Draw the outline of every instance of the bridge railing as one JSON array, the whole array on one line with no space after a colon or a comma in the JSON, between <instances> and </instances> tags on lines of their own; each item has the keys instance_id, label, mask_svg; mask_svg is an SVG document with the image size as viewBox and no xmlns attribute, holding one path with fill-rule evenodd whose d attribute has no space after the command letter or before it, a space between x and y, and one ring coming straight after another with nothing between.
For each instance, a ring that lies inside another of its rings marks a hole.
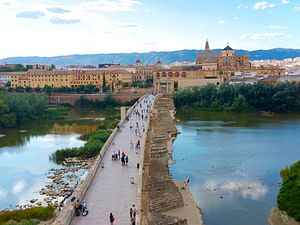
<instances>
[{"instance_id":1,"label":"bridge railing","mask_svg":"<svg viewBox=\"0 0 300 225\"><path fill-rule=\"evenodd\" d=\"M117 135L118 131L117 127L116 127L111 134L105 143L102 147L99 155L97 156L95 161L89 171L85 179L81 181L77 187L74 191L72 196L76 199L82 200L88 190L90 185L98 170L101 170L101 167L102 159L116 135ZM75 214L74 206L70 199L66 202L66 203L65 207L60 211L57 212L58 216L52 224L53 225L69 225L72 221L73 218ZM130 115L134 109L146 95L144 95L137 101L136 101L134 105L128 109L126 115ZM117 125L121 126L125 123L126 117L125 118L121 120Z\"/></svg>"}]
</instances>

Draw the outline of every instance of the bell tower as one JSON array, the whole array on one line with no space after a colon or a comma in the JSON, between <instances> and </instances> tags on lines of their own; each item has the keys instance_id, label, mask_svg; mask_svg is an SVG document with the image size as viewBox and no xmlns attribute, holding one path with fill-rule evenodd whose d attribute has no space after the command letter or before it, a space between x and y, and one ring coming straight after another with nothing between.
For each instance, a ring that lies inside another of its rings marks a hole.
<instances>
[{"instance_id":1,"label":"bell tower","mask_svg":"<svg viewBox=\"0 0 300 225\"><path fill-rule=\"evenodd\" d=\"M205 51L208 52L210 51L208 39L206 41L205 47Z\"/></svg>"}]
</instances>

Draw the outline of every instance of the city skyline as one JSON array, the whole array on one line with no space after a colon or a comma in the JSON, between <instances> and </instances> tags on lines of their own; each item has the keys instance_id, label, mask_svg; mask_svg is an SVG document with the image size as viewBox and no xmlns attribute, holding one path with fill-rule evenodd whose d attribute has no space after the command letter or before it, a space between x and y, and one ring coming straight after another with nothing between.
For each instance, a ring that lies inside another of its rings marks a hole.
<instances>
[{"instance_id":1,"label":"city skyline","mask_svg":"<svg viewBox=\"0 0 300 225\"><path fill-rule=\"evenodd\" d=\"M300 43L297 38L299 34L296 21L300 19L300 3L293 0L252 1L250 0L223 2L216 1L174 0L171 5L168 1L123 0L75 0L65 3L55 0L44 0L40 1L32 0L23 1L17 0L0 0L0 23L3 30L0 40L0 58L19 56L49 56L79 54L106 53L119 53L178 50L183 49L203 49L205 41L209 39L211 49L224 48L228 42L235 49L253 50L258 49L268 49L280 47L287 48L300 48Z\"/></svg>"}]
</instances>

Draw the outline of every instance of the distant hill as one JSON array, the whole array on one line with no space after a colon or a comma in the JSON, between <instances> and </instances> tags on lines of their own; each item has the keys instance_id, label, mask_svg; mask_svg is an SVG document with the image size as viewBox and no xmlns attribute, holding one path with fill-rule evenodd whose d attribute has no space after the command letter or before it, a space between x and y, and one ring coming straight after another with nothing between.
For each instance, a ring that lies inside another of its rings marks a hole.
<instances>
[{"instance_id":1,"label":"distant hill","mask_svg":"<svg viewBox=\"0 0 300 225\"><path fill-rule=\"evenodd\" d=\"M197 50L178 50L180 51L160 52L136 53L125 53L103 54L95 54L73 55L66 56L44 57L12 57L8 58L0 59L0 64L11 63L9 64L14 64L18 63L23 64L53 64L62 66L73 65L95 65L103 63L119 63L123 65L131 64L135 63L136 59L140 59L144 64L153 64L159 59L165 64L169 64L175 62L191 61L191 62L195 61L196 54L203 51ZM300 57L300 49L293 49L275 48L277 49L248 51L244 50L236 50L236 54L249 54L250 60L273 59L283 60L281 59ZM219 52L221 49L215 49L214 52Z\"/></svg>"}]
</instances>

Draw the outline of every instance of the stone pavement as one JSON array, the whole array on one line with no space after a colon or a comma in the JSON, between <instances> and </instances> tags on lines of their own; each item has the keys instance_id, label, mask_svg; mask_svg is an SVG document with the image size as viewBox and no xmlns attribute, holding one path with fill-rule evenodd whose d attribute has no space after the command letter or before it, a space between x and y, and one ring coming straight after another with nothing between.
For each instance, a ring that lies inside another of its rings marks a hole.
<instances>
[{"instance_id":1,"label":"stone pavement","mask_svg":"<svg viewBox=\"0 0 300 225\"><path fill-rule=\"evenodd\" d=\"M135 146L139 138L141 144L142 143L143 133L143 128L146 124L146 120L139 117L132 112L129 116L129 121L125 121L120 130L114 138L112 143L103 157L104 168L99 168L84 198L86 200L89 213L86 217L81 216L73 218L72 225L91 225L95 224L100 225L110 225L109 218L109 214L113 213L115 220L114 225L127 225L131 224L130 221L129 211L132 204L136 204L137 194L137 184L138 174L137 163L139 163L140 155L140 150L136 151ZM112 160L112 155L115 150L116 154L119 150L127 155L128 155L129 161L128 166L121 166L121 160ZM140 114L142 110L147 110L147 105L143 98L136 106L134 110L138 110ZM140 134L136 135L136 121L138 123ZM152 104L154 98L151 94L148 99ZM134 177L134 184L131 183L131 177ZM133 149L131 146L131 140L133 143ZM130 126L134 126L131 131ZM140 106L141 103L142 109Z\"/></svg>"}]
</instances>

